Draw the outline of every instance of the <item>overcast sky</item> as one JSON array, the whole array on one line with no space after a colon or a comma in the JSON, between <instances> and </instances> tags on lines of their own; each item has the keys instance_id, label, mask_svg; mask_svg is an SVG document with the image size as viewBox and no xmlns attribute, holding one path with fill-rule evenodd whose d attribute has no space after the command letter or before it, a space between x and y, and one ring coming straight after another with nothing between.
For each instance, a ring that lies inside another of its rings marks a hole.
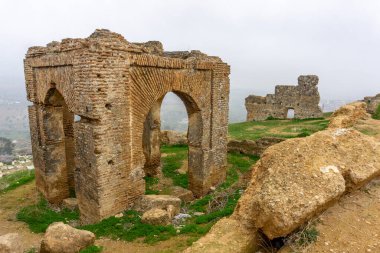
<instances>
[{"instance_id":1,"label":"overcast sky","mask_svg":"<svg viewBox=\"0 0 380 253\"><path fill-rule=\"evenodd\" d=\"M296 84L298 75L303 74L317 74L320 78L319 87L322 99L357 99L380 92L380 0L261 0L244 1L200 0L191 1L171 0L119 0L0 0L0 91L11 88L24 96L23 59L28 47L38 45L45 45L51 41L71 37L87 37L97 28L105 28L121 34L130 42L142 42L150 40L158 40L162 42L165 50L187 50L198 49L210 55L219 56L231 66L231 89L246 89L253 93L263 95L274 91L275 84Z\"/></svg>"}]
</instances>

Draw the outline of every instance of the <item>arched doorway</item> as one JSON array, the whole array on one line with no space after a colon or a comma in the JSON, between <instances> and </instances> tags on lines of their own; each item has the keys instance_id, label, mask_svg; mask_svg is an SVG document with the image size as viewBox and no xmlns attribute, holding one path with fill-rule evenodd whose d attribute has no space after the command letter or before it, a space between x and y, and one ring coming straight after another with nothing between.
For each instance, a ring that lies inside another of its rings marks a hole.
<instances>
[{"instance_id":1,"label":"arched doorway","mask_svg":"<svg viewBox=\"0 0 380 253\"><path fill-rule=\"evenodd\" d=\"M50 203L58 204L64 199L75 193L74 188L74 169L75 165L74 158L75 151L74 142L74 129L73 131L74 114L70 112L66 103L63 97L53 84L53 88L49 89L44 100L43 111L43 122L42 127L44 137L46 162L45 167L45 187L47 188L44 194L45 194Z\"/></svg>"},{"instance_id":2,"label":"arched doorway","mask_svg":"<svg viewBox=\"0 0 380 253\"><path fill-rule=\"evenodd\" d=\"M287 112L286 117L288 119L294 119L295 117L295 110L292 108L287 108Z\"/></svg>"},{"instance_id":3,"label":"arched doorway","mask_svg":"<svg viewBox=\"0 0 380 253\"><path fill-rule=\"evenodd\" d=\"M188 154L188 167L189 187L192 191L197 184L194 174L201 173L202 166L199 164L202 160L201 142L202 138L202 119L200 110L193 99L187 94L177 91L173 91L174 94L179 97L186 109L188 126L187 130ZM143 149L145 160L144 170L146 175L151 176L157 176L161 171L160 130L161 132L161 108L164 97L171 92L168 92L154 103L149 112L144 123L143 140Z\"/></svg>"}]
</instances>

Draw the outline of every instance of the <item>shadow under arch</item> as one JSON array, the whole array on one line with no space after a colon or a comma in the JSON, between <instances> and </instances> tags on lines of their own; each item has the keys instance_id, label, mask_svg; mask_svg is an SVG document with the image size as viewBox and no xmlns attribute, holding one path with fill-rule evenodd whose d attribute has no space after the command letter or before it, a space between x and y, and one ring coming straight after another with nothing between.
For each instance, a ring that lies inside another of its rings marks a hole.
<instances>
[{"instance_id":1,"label":"shadow under arch","mask_svg":"<svg viewBox=\"0 0 380 253\"><path fill-rule=\"evenodd\" d=\"M157 176L161 171L161 156L160 147L161 117L160 113L163 99L167 94L171 92L177 95L181 100L185 106L188 118L187 141L188 139L188 170L190 191L191 189L192 191L195 184L196 186L194 174L202 174L202 161L203 159L201 146L203 135L203 123L201 110L194 99L188 94L184 92L176 90L172 90L167 92L153 103L147 115L144 123L143 140L143 150L145 159L144 170L145 174L149 176Z\"/></svg>"},{"instance_id":2,"label":"shadow under arch","mask_svg":"<svg viewBox=\"0 0 380 253\"><path fill-rule=\"evenodd\" d=\"M74 121L74 113L70 112L63 96L53 83L52 86L47 92L43 104L42 125L41 134L45 139L44 152L46 159L44 176L36 175L37 184L43 181L45 192L43 193L50 203L57 204L61 203L63 199L67 198L75 192L74 172L75 164L75 154L74 131L73 125Z\"/></svg>"}]
</instances>

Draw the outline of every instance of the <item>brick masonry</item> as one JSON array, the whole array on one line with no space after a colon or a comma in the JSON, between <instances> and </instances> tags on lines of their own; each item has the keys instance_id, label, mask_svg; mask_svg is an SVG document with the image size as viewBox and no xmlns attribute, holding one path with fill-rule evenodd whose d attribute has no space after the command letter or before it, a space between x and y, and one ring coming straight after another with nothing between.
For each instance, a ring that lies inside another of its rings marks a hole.
<instances>
[{"instance_id":1,"label":"brick masonry","mask_svg":"<svg viewBox=\"0 0 380 253\"><path fill-rule=\"evenodd\" d=\"M189 176L190 188L197 197L207 193L211 187L220 183L225 179L226 167L229 88L229 66L217 57L208 56L198 51L184 52L164 52L161 42L153 41L145 43L129 43L121 35L105 30L97 30L86 39L65 39L60 42L51 42L45 47L30 47L24 61L27 97L34 104L29 107L29 116L34 163L36 170L36 185L40 192L53 204L59 204L75 190L83 223L92 223L131 207L136 199L145 193L145 182L143 178L145 174L156 174L159 161L157 142L157 130L160 124L159 111L163 97L169 92L174 92L182 99L188 111L189 121L188 137L189 145Z\"/></svg>"}]
</instances>

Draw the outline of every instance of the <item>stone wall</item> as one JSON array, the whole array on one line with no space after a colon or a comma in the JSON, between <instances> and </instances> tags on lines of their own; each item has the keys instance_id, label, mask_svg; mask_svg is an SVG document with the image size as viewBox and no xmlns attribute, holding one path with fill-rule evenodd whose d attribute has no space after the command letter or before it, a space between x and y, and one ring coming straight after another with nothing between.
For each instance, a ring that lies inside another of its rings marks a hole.
<instances>
[{"instance_id":1,"label":"stone wall","mask_svg":"<svg viewBox=\"0 0 380 253\"><path fill-rule=\"evenodd\" d=\"M302 119L305 118L317 118L323 116L321 109L318 105L320 100L319 92L317 87L319 79L318 76L312 75L301 76L298 77L298 86L281 85L277 85L275 89L275 94L269 94L265 97L252 95L248 96L245 100L245 104L247 111L247 121L257 120L258 121L267 119L268 117L272 117L286 120L288 112L290 109L294 110L294 118Z\"/></svg>"},{"instance_id":2,"label":"stone wall","mask_svg":"<svg viewBox=\"0 0 380 253\"><path fill-rule=\"evenodd\" d=\"M371 114L373 114L375 113L377 108L380 104L380 93L372 97L365 97L363 101L367 103L367 112Z\"/></svg>"},{"instance_id":3,"label":"stone wall","mask_svg":"<svg viewBox=\"0 0 380 253\"><path fill-rule=\"evenodd\" d=\"M120 35L106 30L97 30L86 39L65 39L60 42L53 42L44 47L30 47L24 60L27 98L34 104L29 107L29 118L37 187L51 203L58 204L69 195L70 190L74 188L78 201L82 222L92 223L126 209L145 192L144 174L153 172L147 168L147 161L158 162L156 148L157 131L160 121L158 112L163 98L168 92L174 92L184 101L189 117L189 176L190 188L196 196L201 196L208 192L210 188L222 182L225 178L226 168L229 86L229 66L217 57L208 56L198 51L184 52L164 52L161 42L130 43Z\"/></svg>"},{"instance_id":4,"label":"stone wall","mask_svg":"<svg viewBox=\"0 0 380 253\"><path fill-rule=\"evenodd\" d=\"M228 152L236 152L244 154L260 156L267 148L273 145L281 142L285 140L284 138L272 137L264 137L254 141L252 140L229 140L228 145Z\"/></svg>"}]
</instances>

